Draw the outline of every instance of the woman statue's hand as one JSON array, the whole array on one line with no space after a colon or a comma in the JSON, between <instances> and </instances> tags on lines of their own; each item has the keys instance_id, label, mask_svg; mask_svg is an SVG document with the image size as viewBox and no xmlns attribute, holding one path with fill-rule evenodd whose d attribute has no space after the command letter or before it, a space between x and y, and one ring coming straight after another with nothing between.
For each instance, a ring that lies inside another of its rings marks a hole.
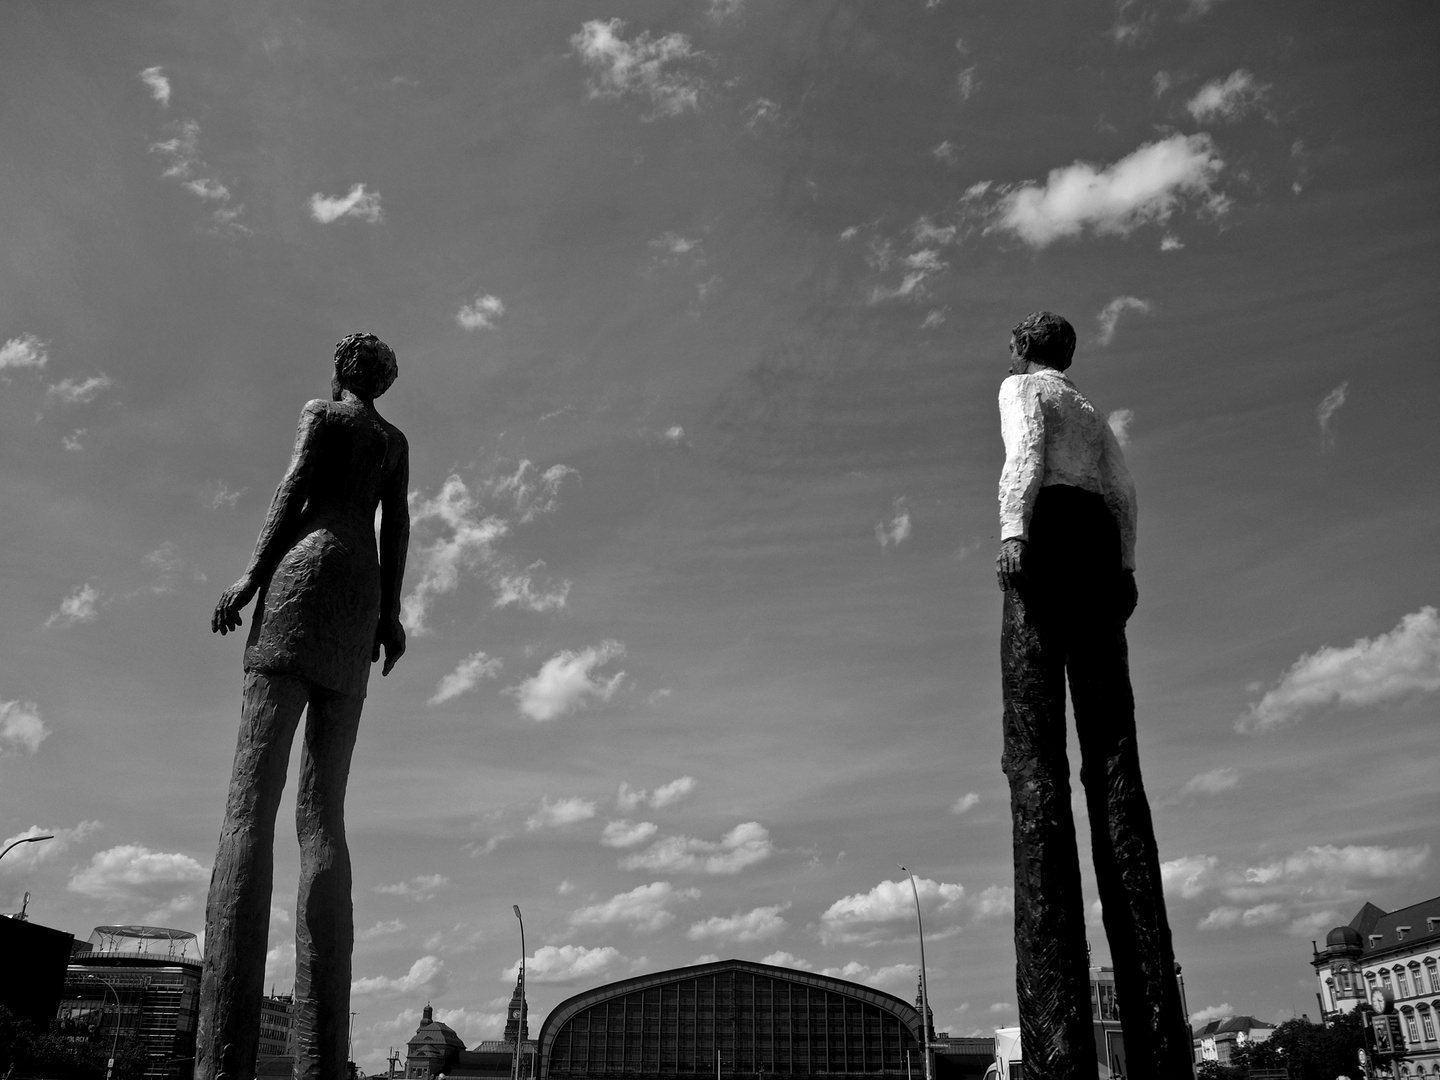
<instances>
[{"instance_id":1,"label":"woman statue's hand","mask_svg":"<svg viewBox=\"0 0 1440 1080\"><path fill-rule=\"evenodd\" d=\"M212 631L224 635L242 625L240 612L250 601L258 590L258 583L247 574L223 592L212 617Z\"/></svg>"},{"instance_id":2,"label":"woman statue's hand","mask_svg":"<svg viewBox=\"0 0 1440 1080\"><path fill-rule=\"evenodd\" d=\"M371 663L379 661L383 647L385 655L385 661L381 675L387 677L406 649L406 634L399 619L382 619L376 631Z\"/></svg>"}]
</instances>

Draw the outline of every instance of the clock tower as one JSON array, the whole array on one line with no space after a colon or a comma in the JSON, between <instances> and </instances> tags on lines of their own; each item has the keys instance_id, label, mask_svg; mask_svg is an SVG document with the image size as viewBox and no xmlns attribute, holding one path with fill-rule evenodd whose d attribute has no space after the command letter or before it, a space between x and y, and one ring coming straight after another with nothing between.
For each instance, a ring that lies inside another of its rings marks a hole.
<instances>
[{"instance_id":1,"label":"clock tower","mask_svg":"<svg viewBox=\"0 0 1440 1080\"><path fill-rule=\"evenodd\" d=\"M517 983L507 1010L507 1017L502 1042L513 1045L518 1040L522 1042L529 1039L528 1026L528 1007L522 994L521 981L517 977Z\"/></svg>"}]
</instances>

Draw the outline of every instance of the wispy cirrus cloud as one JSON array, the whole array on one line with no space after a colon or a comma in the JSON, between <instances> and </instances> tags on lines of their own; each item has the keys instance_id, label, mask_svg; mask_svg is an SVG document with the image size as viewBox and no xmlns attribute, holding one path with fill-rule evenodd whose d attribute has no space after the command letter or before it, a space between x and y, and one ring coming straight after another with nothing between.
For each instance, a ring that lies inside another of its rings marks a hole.
<instances>
[{"instance_id":1,"label":"wispy cirrus cloud","mask_svg":"<svg viewBox=\"0 0 1440 1080\"><path fill-rule=\"evenodd\" d=\"M375 886L372 891L380 894L397 896L418 902L428 902L445 886L449 884L449 878L442 874L418 875L408 880L392 884Z\"/></svg>"},{"instance_id":2,"label":"wispy cirrus cloud","mask_svg":"<svg viewBox=\"0 0 1440 1080\"><path fill-rule=\"evenodd\" d=\"M569 916L570 925L577 927L596 927L625 926L637 933L654 933L671 924L676 917L669 907L673 904L698 899L702 893L696 888L677 889L667 882L657 881L616 895L607 900L579 908Z\"/></svg>"},{"instance_id":3,"label":"wispy cirrus cloud","mask_svg":"<svg viewBox=\"0 0 1440 1080\"><path fill-rule=\"evenodd\" d=\"M1121 315L1128 310L1140 313L1149 313L1152 308L1152 302L1129 295L1120 295L1109 301L1096 316L1098 327L1097 342L1102 345L1109 345L1113 340Z\"/></svg>"},{"instance_id":4,"label":"wispy cirrus cloud","mask_svg":"<svg viewBox=\"0 0 1440 1080\"><path fill-rule=\"evenodd\" d=\"M564 650L547 660L536 674L506 691L516 697L521 712L535 721L547 721L584 708L594 701L608 702L617 692L625 677L623 670L609 677L599 675L598 669L625 654L623 643L606 639L598 645L576 651Z\"/></svg>"},{"instance_id":5,"label":"wispy cirrus cloud","mask_svg":"<svg viewBox=\"0 0 1440 1080\"><path fill-rule=\"evenodd\" d=\"M48 617L45 623L46 628L63 627L94 621L97 615L96 607L101 598L101 593L96 587L87 582L61 601L59 608Z\"/></svg>"},{"instance_id":6,"label":"wispy cirrus cloud","mask_svg":"<svg viewBox=\"0 0 1440 1080\"><path fill-rule=\"evenodd\" d=\"M379 224L385 219L381 201L381 193L377 191L367 191L365 183L355 183L345 196L328 196L318 191L311 195L307 204L312 219L321 224L331 223L349 216L371 224Z\"/></svg>"},{"instance_id":7,"label":"wispy cirrus cloud","mask_svg":"<svg viewBox=\"0 0 1440 1080\"><path fill-rule=\"evenodd\" d=\"M1240 778L1238 769L1231 767L1221 767L1196 775L1186 782L1181 791L1181 796L1196 795L1214 795L1231 789L1237 786Z\"/></svg>"},{"instance_id":8,"label":"wispy cirrus cloud","mask_svg":"<svg viewBox=\"0 0 1440 1080\"><path fill-rule=\"evenodd\" d=\"M502 659L489 657L484 651L478 651L460 662L455 669L440 680L435 692L427 703L431 705L438 705L453 699L476 687L482 679L495 677L503 665Z\"/></svg>"},{"instance_id":9,"label":"wispy cirrus cloud","mask_svg":"<svg viewBox=\"0 0 1440 1080\"><path fill-rule=\"evenodd\" d=\"M1204 84L1186 104L1187 109L1197 122L1232 121L1242 118L1245 114L1262 108L1262 103L1269 89L1267 85L1258 83L1250 72L1239 69L1222 79L1215 79Z\"/></svg>"},{"instance_id":10,"label":"wispy cirrus cloud","mask_svg":"<svg viewBox=\"0 0 1440 1080\"><path fill-rule=\"evenodd\" d=\"M168 107L170 102L171 92L170 82L163 72L163 67L158 65L146 68L139 73L139 77L149 89L153 98L163 106Z\"/></svg>"},{"instance_id":11,"label":"wispy cirrus cloud","mask_svg":"<svg viewBox=\"0 0 1440 1080\"><path fill-rule=\"evenodd\" d=\"M689 111L698 111L706 82L689 69L695 62L705 60L704 54L694 49L687 35L675 32L654 38L646 31L627 41L622 35L626 23L618 18L586 21L570 41L574 53L589 70L588 92L591 98L635 96L649 101L650 111L642 116L642 120L677 116Z\"/></svg>"},{"instance_id":12,"label":"wispy cirrus cloud","mask_svg":"<svg viewBox=\"0 0 1440 1080\"><path fill-rule=\"evenodd\" d=\"M652 844L644 850L620 859L620 866L627 870L647 869L662 872L681 872L729 875L768 859L776 850L768 830L758 822L746 822L733 827L717 842L680 835L666 837Z\"/></svg>"},{"instance_id":13,"label":"wispy cirrus cloud","mask_svg":"<svg viewBox=\"0 0 1440 1080\"><path fill-rule=\"evenodd\" d=\"M1299 720L1308 712L1330 705L1360 707L1376 705L1414 695L1440 690L1440 613L1429 605L1404 616L1394 629L1371 638L1359 638L1349 647L1325 647L1300 657L1272 688L1235 723L1237 731L1248 733L1267 732Z\"/></svg>"},{"instance_id":14,"label":"wispy cirrus cloud","mask_svg":"<svg viewBox=\"0 0 1440 1080\"><path fill-rule=\"evenodd\" d=\"M1001 190L990 209L991 219L986 231L1008 231L1035 248L1043 248L1059 239L1079 237L1087 231L1097 235L1127 236L1142 225L1164 223L1183 207L1193 205L1214 216L1224 212L1229 202L1214 186L1225 166L1209 135L1178 134L1145 145L1111 165L1102 168L1082 161L1051 170L1044 185L1029 183Z\"/></svg>"},{"instance_id":15,"label":"wispy cirrus cloud","mask_svg":"<svg viewBox=\"0 0 1440 1080\"><path fill-rule=\"evenodd\" d=\"M47 398L66 404L81 404L90 402L101 392L112 385L112 380L102 373L82 379L68 377L55 384L51 384L47 390Z\"/></svg>"},{"instance_id":16,"label":"wispy cirrus cloud","mask_svg":"<svg viewBox=\"0 0 1440 1080\"><path fill-rule=\"evenodd\" d=\"M245 206L234 202L229 188L210 172L199 150L200 125L192 118L170 125L175 137L150 144L149 150L165 163L163 176L177 181L188 191L203 201L216 204L210 213L214 231L225 233L251 233L250 229L239 221ZM168 81L166 81L166 104L168 105Z\"/></svg>"},{"instance_id":17,"label":"wispy cirrus cloud","mask_svg":"<svg viewBox=\"0 0 1440 1080\"><path fill-rule=\"evenodd\" d=\"M1327 446L1333 445L1335 440L1334 421L1335 416L1346 402L1348 393L1348 381L1343 381L1329 392L1317 407L1316 416L1320 431L1322 443Z\"/></svg>"},{"instance_id":18,"label":"wispy cirrus cloud","mask_svg":"<svg viewBox=\"0 0 1440 1080\"><path fill-rule=\"evenodd\" d=\"M41 744L51 733L41 715L38 705L34 702L14 700L0 702L0 757L19 754L32 755L37 752Z\"/></svg>"},{"instance_id":19,"label":"wispy cirrus cloud","mask_svg":"<svg viewBox=\"0 0 1440 1080\"><path fill-rule=\"evenodd\" d=\"M693 923L687 931L687 936L691 941L718 940L747 943L775 936L788 926L782 914L791 905L783 903L757 907L747 912L738 911L730 916L715 916Z\"/></svg>"},{"instance_id":20,"label":"wispy cirrus cloud","mask_svg":"<svg viewBox=\"0 0 1440 1080\"><path fill-rule=\"evenodd\" d=\"M8 339L0 348L0 370L28 367L42 368L48 363L48 344L31 333L24 333L14 338Z\"/></svg>"},{"instance_id":21,"label":"wispy cirrus cloud","mask_svg":"<svg viewBox=\"0 0 1440 1080\"><path fill-rule=\"evenodd\" d=\"M876 538L882 549L897 547L911 536L913 529L907 501L904 496L899 496L893 501L890 519L876 524L875 529Z\"/></svg>"}]
</instances>

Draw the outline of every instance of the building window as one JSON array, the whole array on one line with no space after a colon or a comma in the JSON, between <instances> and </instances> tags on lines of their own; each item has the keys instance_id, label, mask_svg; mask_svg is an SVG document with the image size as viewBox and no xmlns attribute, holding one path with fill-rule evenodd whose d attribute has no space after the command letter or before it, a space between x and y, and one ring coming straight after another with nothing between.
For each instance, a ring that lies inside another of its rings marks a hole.
<instances>
[{"instance_id":1,"label":"building window","mask_svg":"<svg viewBox=\"0 0 1440 1080\"><path fill-rule=\"evenodd\" d=\"M1430 957L1426 962L1431 993L1440 993L1440 970L1437 970L1437 961Z\"/></svg>"},{"instance_id":2,"label":"building window","mask_svg":"<svg viewBox=\"0 0 1440 1080\"><path fill-rule=\"evenodd\" d=\"M1395 976L1398 988L1398 993L1399 997L1404 998L1410 996L1409 986L1406 973L1404 969L1397 966L1395 969Z\"/></svg>"},{"instance_id":3,"label":"building window","mask_svg":"<svg viewBox=\"0 0 1440 1080\"><path fill-rule=\"evenodd\" d=\"M1403 1011L1410 1043L1418 1043L1420 1040L1420 1033L1416 1020L1414 1010L1407 1008Z\"/></svg>"},{"instance_id":4,"label":"building window","mask_svg":"<svg viewBox=\"0 0 1440 1080\"><path fill-rule=\"evenodd\" d=\"M1424 1038L1428 1041L1434 1041L1436 1037L1434 1025L1431 1012L1428 1006L1422 1004L1418 1009L1420 1020L1424 1034Z\"/></svg>"}]
</instances>

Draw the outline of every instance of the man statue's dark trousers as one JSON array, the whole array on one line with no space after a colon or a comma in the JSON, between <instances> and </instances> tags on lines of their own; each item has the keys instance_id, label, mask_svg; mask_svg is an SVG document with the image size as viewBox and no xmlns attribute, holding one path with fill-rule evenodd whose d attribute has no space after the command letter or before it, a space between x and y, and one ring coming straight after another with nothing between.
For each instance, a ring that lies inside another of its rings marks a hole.
<instances>
[{"instance_id":1,"label":"man statue's dark trousers","mask_svg":"<svg viewBox=\"0 0 1440 1080\"><path fill-rule=\"evenodd\" d=\"M1015 939L1021 1040L1027 1080L1095 1080L1097 1057L1090 996L1085 922L1066 753L1065 683L1068 676L1081 753L1081 774L1091 826L1094 863L1122 1018L1129 1080L1168 1080L1193 1076L1191 1043L1181 1008L1151 815L1141 780L1124 623L1127 615L1118 529L1101 496L1075 488L1057 485L1042 488L1036 500L1018 586L1005 591L1001 650L1004 703L1004 770L1011 784L1015 875Z\"/></svg>"}]
</instances>

